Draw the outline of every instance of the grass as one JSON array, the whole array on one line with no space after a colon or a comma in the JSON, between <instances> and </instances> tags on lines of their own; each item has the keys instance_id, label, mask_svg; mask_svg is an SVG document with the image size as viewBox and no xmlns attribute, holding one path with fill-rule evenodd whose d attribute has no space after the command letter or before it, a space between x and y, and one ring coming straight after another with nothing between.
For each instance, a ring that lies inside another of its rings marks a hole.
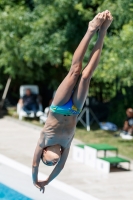
<instances>
[{"instance_id":1,"label":"grass","mask_svg":"<svg viewBox=\"0 0 133 200\"><path fill-rule=\"evenodd\" d=\"M38 121L38 118L33 118L35 119L31 118L23 118L23 121L25 121L33 124L38 126L42 126L43 128L43 125L39 123L41 122ZM8 108L8 115L14 118L18 119L18 115L16 111L16 107L10 107L12 108Z\"/></svg>"},{"instance_id":2,"label":"grass","mask_svg":"<svg viewBox=\"0 0 133 200\"><path fill-rule=\"evenodd\" d=\"M76 130L75 138L82 140L85 143L106 143L116 147L119 149L119 154L125 156L125 157L133 159L133 140L124 140L116 135L118 135L118 132L113 132L105 131L100 129L96 129L89 131L89 132L82 128L79 128L79 126Z\"/></svg>"},{"instance_id":3,"label":"grass","mask_svg":"<svg viewBox=\"0 0 133 200\"><path fill-rule=\"evenodd\" d=\"M114 146L118 148L119 150L119 154L131 159L133 159L133 140L124 140L119 137L115 137L120 133L118 132L113 132L105 131L98 128L100 127L95 126L91 127L91 131L88 132L87 130L82 127L78 126L76 130L75 137L76 138L84 142L85 143L106 143ZM23 120L26 121L35 125L42 126L37 119L24 118L26 119ZM18 116L16 112L16 108L11 108L9 109L8 110L8 115L12 116L13 117L18 118Z\"/></svg>"}]
</instances>

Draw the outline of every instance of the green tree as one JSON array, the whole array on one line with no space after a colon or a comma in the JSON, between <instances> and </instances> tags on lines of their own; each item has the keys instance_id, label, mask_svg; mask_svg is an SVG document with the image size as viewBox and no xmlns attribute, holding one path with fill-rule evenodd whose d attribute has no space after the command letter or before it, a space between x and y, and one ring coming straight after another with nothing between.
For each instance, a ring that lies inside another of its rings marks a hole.
<instances>
[{"instance_id":1,"label":"green tree","mask_svg":"<svg viewBox=\"0 0 133 200\"><path fill-rule=\"evenodd\" d=\"M40 0L28 1L11 1L8 0L4 1L0 1L0 19L1 25L0 30L1 34L0 53L0 66L3 70L4 74L10 75L15 80L32 82L37 81L47 81L51 85L56 87L66 74L70 66L73 53L84 34L87 28L89 22L96 13L108 9L112 12L114 19L106 37L101 59L99 66L94 75L91 84L90 94L95 96L104 101L110 100L121 89L126 86L132 86L132 75L131 73L133 69L132 64L132 23L133 4L132 0L127 1L123 0L114 1L112 0L93 0L89 1L83 0L48 0L44 1ZM88 59L89 53L93 46L96 39L96 36L92 41L90 47L87 52L84 62L84 67Z\"/></svg>"}]
</instances>

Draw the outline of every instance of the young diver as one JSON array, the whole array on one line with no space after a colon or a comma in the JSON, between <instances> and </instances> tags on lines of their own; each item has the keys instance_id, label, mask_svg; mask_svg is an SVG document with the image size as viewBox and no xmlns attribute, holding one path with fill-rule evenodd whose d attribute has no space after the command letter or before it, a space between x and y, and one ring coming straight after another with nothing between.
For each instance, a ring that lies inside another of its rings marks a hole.
<instances>
[{"instance_id":1,"label":"young diver","mask_svg":"<svg viewBox=\"0 0 133 200\"><path fill-rule=\"evenodd\" d=\"M94 71L98 64L100 57L103 45L103 41L106 34L108 28L112 22L113 18L110 12L107 10L97 14L93 20L89 22L88 28L86 33L76 50L73 56L72 63L71 67L69 72L58 88L51 106L47 121L46 122L42 132L41 132L34 155L33 161L32 172L33 181L34 185L38 188L44 193L45 186L47 185L60 173L64 166L69 153L71 143L74 136L76 124L77 117L81 111L87 95L89 86L90 80ZM56 165L54 169L47 179L48 180L42 181L38 181L38 173L39 163L42 158L42 162L48 166ZM86 51L92 36L97 32L95 31L99 30L98 34L98 38L89 58L89 60L86 66L82 72L82 62Z\"/></svg>"}]
</instances>

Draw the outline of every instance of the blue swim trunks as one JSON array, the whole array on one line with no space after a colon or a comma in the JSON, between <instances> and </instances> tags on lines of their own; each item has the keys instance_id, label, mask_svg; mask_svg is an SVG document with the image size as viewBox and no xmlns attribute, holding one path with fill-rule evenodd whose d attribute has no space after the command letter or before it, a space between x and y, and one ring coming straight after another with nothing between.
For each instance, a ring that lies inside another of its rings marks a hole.
<instances>
[{"instance_id":1,"label":"blue swim trunks","mask_svg":"<svg viewBox=\"0 0 133 200\"><path fill-rule=\"evenodd\" d=\"M75 106L73 105L72 98L70 98L70 99L67 103L62 106L56 106L52 104L50 107L50 110L55 113L57 113L63 115L69 115L67 116L72 115L79 115L81 111L82 110L80 110Z\"/></svg>"}]
</instances>

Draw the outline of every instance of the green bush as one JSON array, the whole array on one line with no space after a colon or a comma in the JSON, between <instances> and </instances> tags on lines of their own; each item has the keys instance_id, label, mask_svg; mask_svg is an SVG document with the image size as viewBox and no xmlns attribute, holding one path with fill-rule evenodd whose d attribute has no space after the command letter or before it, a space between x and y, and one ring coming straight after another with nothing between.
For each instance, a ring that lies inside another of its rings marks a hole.
<instances>
[{"instance_id":1,"label":"green bush","mask_svg":"<svg viewBox=\"0 0 133 200\"><path fill-rule=\"evenodd\" d=\"M130 107L132 107L133 109L133 94L132 96L133 87L126 87L128 88L121 89L121 93L117 94L117 96L113 99L110 101L109 108L109 115L108 120L118 125L118 127L122 127L125 119L126 117L126 109Z\"/></svg>"}]
</instances>

